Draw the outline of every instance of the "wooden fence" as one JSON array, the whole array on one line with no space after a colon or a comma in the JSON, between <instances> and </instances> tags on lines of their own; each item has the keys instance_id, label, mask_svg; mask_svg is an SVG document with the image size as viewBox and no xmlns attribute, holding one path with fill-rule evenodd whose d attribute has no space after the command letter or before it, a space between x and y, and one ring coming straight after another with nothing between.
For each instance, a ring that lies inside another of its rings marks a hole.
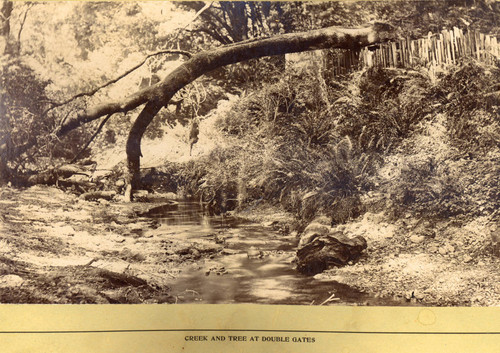
<instances>
[{"instance_id":1,"label":"wooden fence","mask_svg":"<svg viewBox=\"0 0 500 353\"><path fill-rule=\"evenodd\" d=\"M364 67L407 67L424 66L434 71L443 66L456 63L465 58L473 58L488 64L493 64L500 59L500 41L494 37L470 30L465 33L456 27L451 30L444 30L438 34L429 33L427 37L415 40L407 39L363 48L360 52L338 49L289 54L285 55L287 64L296 68L309 69L316 67L328 68L337 76L344 75Z\"/></svg>"},{"instance_id":2,"label":"wooden fence","mask_svg":"<svg viewBox=\"0 0 500 353\"><path fill-rule=\"evenodd\" d=\"M412 67L417 65L432 66L440 66L448 64L455 64L462 58L474 58L481 62L488 64L493 64L500 59L500 44L496 37L492 37L475 31L467 31L465 34L462 30L455 27L453 30L444 30L438 34L429 33L426 38L411 40L410 39L387 43L382 44L375 49L367 47L362 49L359 55L361 65L365 67L377 66L384 67Z\"/></svg>"}]
</instances>

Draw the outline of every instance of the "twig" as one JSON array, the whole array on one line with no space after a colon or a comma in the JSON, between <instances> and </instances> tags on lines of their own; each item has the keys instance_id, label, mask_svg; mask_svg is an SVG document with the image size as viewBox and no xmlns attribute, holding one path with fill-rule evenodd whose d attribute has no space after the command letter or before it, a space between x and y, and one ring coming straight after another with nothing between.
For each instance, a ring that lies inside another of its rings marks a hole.
<instances>
[{"instance_id":1,"label":"twig","mask_svg":"<svg viewBox=\"0 0 500 353\"><path fill-rule=\"evenodd\" d=\"M28 7L24 13L23 19L22 20L20 24L20 27L18 33L17 40L19 44L19 48L20 46L20 42L21 34L23 30L27 17L27 15L29 11L35 4L32 3L28 5Z\"/></svg>"},{"instance_id":2,"label":"twig","mask_svg":"<svg viewBox=\"0 0 500 353\"><path fill-rule=\"evenodd\" d=\"M341 299L339 298L333 298L335 297L335 293L334 292L331 296L320 304L318 305L321 306L327 303L333 301L337 301Z\"/></svg>"},{"instance_id":3,"label":"twig","mask_svg":"<svg viewBox=\"0 0 500 353\"><path fill-rule=\"evenodd\" d=\"M205 6L197 12L193 18L182 28L180 29L174 39L178 37L178 35L196 20L203 12L207 10L213 5L213 1L211 2L205 5Z\"/></svg>"},{"instance_id":4,"label":"twig","mask_svg":"<svg viewBox=\"0 0 500 353\"><path fill-rule=\"evenodd\" d=\"M102 120L97 129L89 140L86 144L75 156L71 161L70 163L72 164L77 160L78 160L81 155L88 147L98 134L99 134L103 127L110 118L112 115L113 114L109 114Z\"/></svg>"},{"instance_id":5,"label":"twig","mask_svg":"<svg viewBox=\"0 0 500 353\"><path fill-rule=\"evenodd\" d=\"M64 105L69 103L74 100L81 97L88 96L92 96L100 90L110 85L115 83L121 79L125 77L140 67L151 57L163 54L179 54L184 55L191 59L192 55L189 51L169 49L167 50L161 50L154 53L148 55L139 63L125 72L113 79L89 91L79 93L66 100L62 102L56 103L52 103L52 106L45 111L44 115L53 109Z\"/></svg>"},{"instance_id":6,"label":"twig","mask_svg":"<svg viewBox=\"0 0 500 353\"><path fill-rule=\"evenodd\" d=\"M197 291L188 289L186 289L185 292L189 292L193 294L193 296L196 295L200 295Z\"/></svg>"}]
</instances>

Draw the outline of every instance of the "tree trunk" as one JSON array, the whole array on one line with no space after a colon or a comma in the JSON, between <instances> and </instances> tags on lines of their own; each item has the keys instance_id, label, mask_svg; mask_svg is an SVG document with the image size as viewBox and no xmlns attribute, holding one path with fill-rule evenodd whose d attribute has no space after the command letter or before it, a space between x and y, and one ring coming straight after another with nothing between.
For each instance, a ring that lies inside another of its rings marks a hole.
<instances>
[{"instance_id":1,"label":"tree trunk","mask_svg":"<svg viewBox=\"0 0 500 353\"><path fill-rule=\"evenodd\" d=\"M125 194L125 201L128 202L132 201L133 191L139 187L140 179L140 158L142 155L140 147L142 137L146 129L160 109L162 108L163 104L155 100L155 101L148 102L135 121L129 133L129 134L126 146L127 160L128 171L127 180L127 186Z\"/></svg>"},{"instance_id":2,"label":"tree trunk","mask_svg":"<svg viewBox=\"0 0 500 353\"><path fill-rule=\"evenodd\" d=\"M147 104L134 123L130 132L127 143L128 175L129 183L127 187L126 200L131 201L133 192L139 185L140 171L140 142L145 130L161 107L167 104L177 91L193 81L200 76L213 70L223 66L256 58L317 49L334 48L357 49L375 42L389 39L393 32L392 26L378 24L374 27L351 29L343 29L334 27L297 34L287 34L271 38L254 40L238 43L198 54L180 66L159 83L153 87L155 100Z\"/></svg>"},{"instance_id":3,"label":"tree trunk","mask_svg":"<svg viewBox=\"0 0 500 353\"><path fill-rule=\"evenodd\" d=\"M10 174L8 166L8 158L12 151L10 136L10 128L6 112L5 105L4 91L0 86L0 131L3 131L0 135L0 184L7 181L10 177ZM0 5L0 56L7 55L9 51L10 35L10 18L12 13L13 7L12 1L3 0ZM0 75L4 76L4 64L1 64L0 69Z\"/></svg>"},{"instance_id":4,"label":"tree trunk","mask_svg":"<svg viewBox=\"0 0 500 353\"><path fill-rule=\"evenodd\" d=\"M57 132L57 136L60 137L80 126L93 121L105 115L130 111L150 101L156 100L166 105L175 92L200 76L222 66L261 57L320 49L334 48L357 49L380 42L395 39L394 30L392 26L384 24L376 24L369 27L350 29L332 27L307 32L286 34L270 38L258 39L232 44L197 54L180 66L157 84L145 88L123 99L104 103L91 108L71 118L67 119Z\"/></svg>"},{"instance_id":5,"label":"tree trunk","mask_svg":"<svg viewBox=\"0 0 500 353\"><path fill-rule=\"evenodd\" d=\"M60 137L84 124L91 122L105 115L129 111L138 107L142 104L146 105L133 124L129 134L126 148L129 172L127 198L131 198L133 189L137 188L139 183L140 155L140 145L142 137L146 129L156 114L162 107L167 105L176 92L202 75L220 67L252 59L289 53L331 48L356 49L376 43L395 39L394 28L387 24L375 24L368 27L354 28L346 28L332 27L305 32L284 34L269 38L257 39L232 44L197 54L177 68L161 81L156 84L143 89L121 100L104 103L89 109L66 120L56 132L56 136Z\"/></svg>"}]
</instances>

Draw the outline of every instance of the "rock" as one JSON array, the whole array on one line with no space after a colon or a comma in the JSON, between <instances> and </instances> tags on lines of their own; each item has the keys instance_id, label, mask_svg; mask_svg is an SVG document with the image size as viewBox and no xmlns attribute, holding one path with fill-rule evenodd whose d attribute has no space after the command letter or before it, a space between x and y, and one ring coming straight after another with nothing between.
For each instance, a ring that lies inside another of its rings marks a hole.
<instances>
[{"instance_id":1,"label":"rock","mask_svg":"<svg viewBox=\"0 0 500 353\"><path fill-rule=\"evenodd\" d=\"M262 258L264 255L262 251L257 249L253 246L249 248L247 252L247 257L250 258Z\"/></svg>"},{"instance_id":2,"label":"rock","mask_svg":"<svg viewBox=\"0 0 500 353\"><path fill-rule=\"evenodd\" d=\"M146 260L146 256L145 255L138 252L133 251L127 248L125 248L118 254L120 254L120 258L126 261L133 261L142 262Z\"/></svg>"},{"instance_id":3,"label":"rock","mask_svg":"<svg viewBox=\"0 0 500 353\"><path fill-rule=\"evenodd\" d=\"M115 191L95 191L93 192L87 192L81 195L80 194L80 199L82 199L88 201L96 201L102 199L108 200L108 201L113 199L115 197L116 193Z\"/></svg>"},{"instance_id":4,"label":"rock","mask_svg":"<svg viewBox=\"0 0 500 353\"><path fill-rule=\"evenodd\" d=\"M24 282L23 278L19 276L10 274L12 275L8 275L0 276L0 288L13 287L17 287L21 286Z\"/></svg>"},{"instance_id":5,"label":"rock","mask_svg":"<svg viewBox=\"0 0 500 353\"><path fill-rule=\"evenodd\" d=\"M421 292L417 290L416 289L413 293L413 297L417 299L418 300L422 300L424 298L424 294Z\"/></svg>"},{"instance_id":6,"label":"rock","mask_svg":"<svg viewBox=\"0 0 500 353\"><path fill-rule=\"evenodd\" d=\"M222 244L226 241L225 240L224 236L217 234L214 236L214 240L216 244Z\"/></svg>"},{"instance_id":7,"label":"rock","mask_svg":"<svg viewBox=\"0 0 500 353\"><path fill-rule=\"evenodd\" d=\"M54 233L55 233L59 236L73 236L75 235L75 231L74 228L68 225L63 225L65 226L58 226L54 227Z\"/></svg>"},{"instance_id":8,"label":"rock","mask_svg":"<svg viewBox=\"0 0 500 353\"><path fill-rule=\"evenodd\" d=\"M149 192L146 190L138 190L134 191L133 197L136 199L145 199L148 195Z\"/></svg>"},{"instance_id":9,"label":"rock","mask_svg":"<svg viewBox=\"0 0 500 353\"><path fill-rule=\"evenodd\" d=\"M189 251L189 252L194 259L197 259L201 257L200 251L194 248L191 248Z\"/></svg>"},{"instance_id":10,"label":"rock","mask_svg":"<svg viewBox=\"0 0 500 353\"><path fill-rule=\"evenodd\" d=\"M425 236L417 235L415 234L411 236L410 239L411 242L414 243L418 244L423 242L426 238Z\"/></svg>"},{"instance_id":11,"label":"rock","mask_svg":"<svg viewBox=\"0 0 500 353\"><path fill-rule=\"evenodd\" d=\"M327 226L319 223L313 222L312 222L305 228L304 233L305 234L312 233L316 233L322 235L328 234L330 231L330 227Z\"/></svg>"},{"instance_id":12,"label":"rock","mask_svg":"<svg viewBox=\"0 0 500 353\"><path fill-rule=\"evenodd\" d=\"M439 249L438 246L434 245L432 245L428 248L429 252L434 253L438 252Z\"/></svg>"},{"instance_id":13,"label":"rock","mask_svg":"<svg viewBox=\"0 0 500 353\"><path fill-rule=\"evenodd\" d=\"M130 232L132 233L141 234L143 231L145 227L141 224L133 224L130 228Z\"/></svg>"},{"instance_id":14,"label":"rock","mask_svg":"<svg viewBox=\"0 0 500 353\"><path fill-rule=\"evenodd\" d=\"M125 196L123 195L118 195L117 193L113 199L114 201L119 202L125 202Z\"/></svg>"},{"instance_id":15,"label":"rock","mask_svg":"<svg viewBox=\"0 0 500 353\"><path fill-rule=\"evenodd\" d=\"M469 255L465 255L463 258L463 262L466 263L468 263L472 261L474 259Z\"/></svg>"},{"instance_id":16,"label":"rock","mask_svg":"<svg viewBox=\"0 0 500 353\"><path fill-rule=\"evenodd\" d=\"M436 236L436 230L432 228L428 228L430 229L425 229L420 232L421 235L426 237L429 238L435 238Z\"/></svg>"},{"instance_id":17,"label":"rock","mask_svg":"<svg viewBox=\"0 0 500 353\"><path fill-rule=\"evenodd\" d=\"M92 175L92 179L96 180L100 180L108 177L112 175L112 170L96 170Z\"/></svg>"},{"instance_id":18,"label":"rock","mask_svg":"<svg viewBox=\"0 0 500 353\"><path fill-rule=\"evenodd\" d=\"M208 255L217 253L222 250L223 247L208 243L195 243L184 246L186 247L179 248L175 253L182 256L189 255L195 258L199 258L203 255Z\"/></svg>"},{"instance_id":19,"label":"rock","mask_svg":"<svg viewBox=\"0 0 500 353\"><path fill-rule=\"evenodd\" d=\"M313 241L316 237L328 234L330 231L330 227L327 226L319 222L322 222L325 220L321 219L317 219L318 221L315 220L308 225L305 229L302 236L300 238L299 244L299 248L300 248Z\"/></svg>"},{"instance_id":20,"label":"rock","mask_svg":"<svg viewBox=\"0 0 500 353\"><path fill-rule=\"evenodd\" d=\"M225 255L233 255L241 253L241 252L237 250L224 248L222 251L222 254Z\"/></svg>"},{"instance_id":21,"label":"rock","mask_svg":"<svg viewBox=\"0 0 500 353\"><path fill-rule=\"evenodd\" d=\"M448 244L445 245L440 247L438 251L441 255L444 255L453 253L455 250L455 249L452 245Z\"/></svg>"},{"instance_id":22,"label":"rock","mask_svg":"<svg viewBox=\"0 0 500 353\"><path fill-rule=\"evenodd\" d=\"M273 263L269 263L271 264L266 264L258 268L257 271L263 272L267 272L279 270L288 268L289 267L285 264Z\"/></svg>"},{"instance_id":23,"label":"rock","mask_svg":"<svg viewBox=\"0 0 500 353\"><path fill-rule=\"evenodd\" d=\"M331 224L331 219L329 217L325 216L319 216L315 218L310 224L315 223L327 226L330 226Z\"/></svg>"},{"instance_id":24,"label":"rock","mask_svg":"<svg viewBox=\"0 0 500 353\"><path fill-rule=\"evenodd\" d=\"M261 224L265 227L270 227L274 226L278 224L278 221L267 221Z\"/></svg>"},{"instance_id":25,"label":"rock","mask_svg":"<svg viewBox=\"0 0 500 353\"><path fill-rule=\"evenodd\" d=\"M336 267L345 266L349 261L356 262L362 252L367 246L366 239L360 236L349 238L338 231L338 233L325 235L317 237L307 244L301 247L297 251L297 270L308 275L314 275L332 267Z\"/></svg>"},{"instance_id":26,"label":"rock","mask_svg":"<svg viewBox=\"0 0 500 353\"><path fill-rule=\"evenodd\" d=\"M123 273L128 269L130 265L128 262L120 260L120 261L113 262L102 260L97 260L91 264L91 266L100 269L116 273Z\"/></svg>"},{"instance_id":27,"label":"rock","mask_svg":"<svg viewBox=\"0 0 500 353\"><path fill-rule=\"evenodd\" d=\"M172 199L174 200L179 199L179 197L176 193L170 192L165 192L167 193L163 193L162 196L168 199Z\"/></svg>"},{"instance_id":28,"label":"rock","mask_svg":"<svg viewBox=\"0 0 500 353\"><path fill-rule=\"evenodd\" d=\"M119 179L115 182L115 186L119 188L121 188L125 186L125 181L123 179Z\"/></svg>"}]
</instances>

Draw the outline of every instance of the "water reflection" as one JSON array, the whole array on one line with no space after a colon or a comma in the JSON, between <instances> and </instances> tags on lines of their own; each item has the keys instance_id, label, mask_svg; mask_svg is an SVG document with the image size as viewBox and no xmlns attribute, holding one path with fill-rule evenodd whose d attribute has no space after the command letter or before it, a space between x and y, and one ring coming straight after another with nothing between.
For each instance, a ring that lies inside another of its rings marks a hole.
<instances>
[{"instance_id":1,"label":"water reflection","mask_svg":"<svg viewBox=\"0 0 500 353\"><path fill-rule=\"evenodd\" d=\"M171 294L177 297L179 303L251 303L274 304L320 304L334 293L339 300L333 304L343 304L350 303L372 305L400 305L400 302L375 298L333 281L321 281L301 274L294 270L292 262L297 241L296 239L278 234L267 228L252 224L230 217L210 216L205 213L198 202L179 202L174 204L162 205L153 209L145 216L157 219L161 224L160 231L167 237L178 237L198 241L213 240L214 235L220 234L225 240L226 255L221 254L210 260L200 261L195 267L183 271L171 285ZM258 256L250 256L251 249L257 250Z\"/></svg>"}]
</instances>

